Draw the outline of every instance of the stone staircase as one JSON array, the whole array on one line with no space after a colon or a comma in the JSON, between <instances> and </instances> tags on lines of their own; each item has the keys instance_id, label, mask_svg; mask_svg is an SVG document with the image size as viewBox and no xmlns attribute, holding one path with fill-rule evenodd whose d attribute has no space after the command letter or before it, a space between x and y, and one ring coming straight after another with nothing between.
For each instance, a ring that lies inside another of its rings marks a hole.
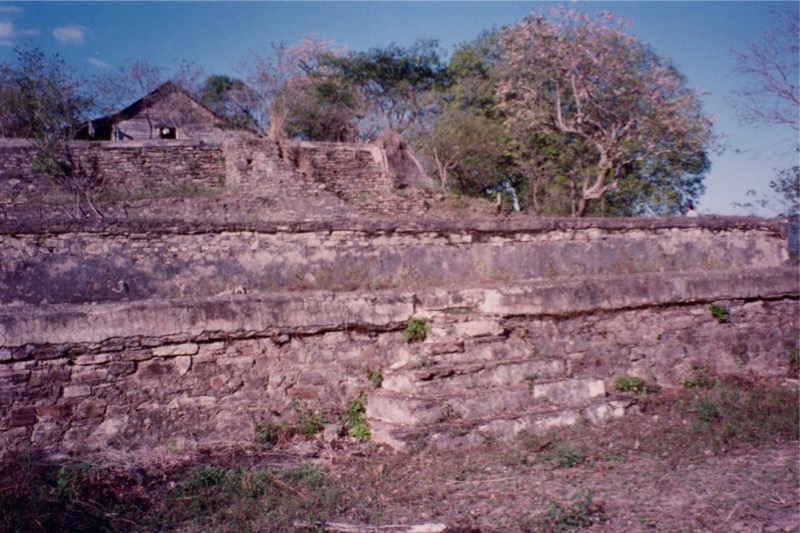
<instances>
[{"instance_id":1,"label":"stone staircase","mask_svg":"<svg viewBox=\"0 0 800 533\"><path fill-rule=\"evenodd\" d=\"M541 433L551 427L569 425L582 421L595 422L624 415L630 399L608 397L603 379L572 377L569 359L540 354L515 332L504 331L499 322L481 318L440 316L431 319L431 333L424 342L411 343L399 350L395 362L384 372L382 386L369 395L366 414L371 427L373 440L400 449L414 449L426 446L451 447L476 444L488 439L508 439L520 433Z\"/></svg>"},{"instance_id":2,"label":"stone staircase","mask_svg":"<svg viewBox=\"0 0 800 533\"><path fill-rule=\"evenodd\" d=\"M287 212L294 212L295 217L299 216L304 219L335 218L354 213L354 209L330 190L326 184L318 182L285 158L282 150L277 142L260 139L248 139L243 137L230 140L225 146L226 154L226 172L242 196L267 199L276 206L278 218L286 218Z\"/></svg>"}]
</instances>

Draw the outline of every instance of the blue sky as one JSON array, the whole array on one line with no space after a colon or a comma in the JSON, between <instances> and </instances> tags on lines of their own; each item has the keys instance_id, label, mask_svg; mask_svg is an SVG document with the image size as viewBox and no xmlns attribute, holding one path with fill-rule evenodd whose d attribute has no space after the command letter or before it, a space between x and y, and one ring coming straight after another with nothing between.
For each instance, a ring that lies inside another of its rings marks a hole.
<instances>
[{"instance_id":1,"label":"blue sky","mask_svg":"<svg viewBox=\"0 0 800 533\"><path fill-rule=\"evenodd\" d=\"M479 1L383 2L308 2L0 2L0 62L13 58L13 46L31 43L48 53L58 53L73 67L93 74L117 67L127 58L143 59L173 70L184 60L193 61L207 73L238 75L237 66L248 60L253 52L266 51L272 43L295 43L310 33L353 51L391 44L409 45L419 38L437 38L448 53L458 44L474 39L481 31L518 22L544 2ZM731 204L748 201L747 190L769 193L768 182L775 177L775 169L797 164L796 135L792 130L738 124L730 101L732 90L743 83L733 71L734 59L730 51L758 40L773 22L772 11L797 10L798 2L649 1L599 2L567 2L572 6L586 11L607 10L632 21L631 33L651 44L659 54L672 60L696 90L708 93L703 99L705 109L716 118L717 129L730 147L722 154L712 154L712 169L706 179L707 191L698 204L700 212L722 214L744 213ZM784 150L773 148L780 143Z\"/></svg>"}]
</instances>

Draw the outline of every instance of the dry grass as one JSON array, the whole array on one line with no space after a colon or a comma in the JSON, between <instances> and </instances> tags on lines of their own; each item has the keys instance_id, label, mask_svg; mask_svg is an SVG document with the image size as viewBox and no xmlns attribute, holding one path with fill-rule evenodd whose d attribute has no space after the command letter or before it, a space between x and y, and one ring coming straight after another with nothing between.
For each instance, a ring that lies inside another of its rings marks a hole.
<instances>
[{"instance_id":1,"label":"dry grass","mask_svg":"<svg viewBox=\"0 0 800 533\"><path fill-rule=\"evenodd\" d=\"M452 531L723 531L798 531L798 407L796 383L789 387L741 380L707 379L682 391L665 391L639 396L644 412L600 426L582 426L454 451L429 449L409 455L353 440L314 441L313 454L297 455L297 441L281 443L266 451L259 448L219 450L175 461L150 464L55 462L30 456L4 462L0 479L0 531L267 531L320 530L330 521L358 524L365 532L378 525L442 522Z\"/></svg>"}]
</instances>

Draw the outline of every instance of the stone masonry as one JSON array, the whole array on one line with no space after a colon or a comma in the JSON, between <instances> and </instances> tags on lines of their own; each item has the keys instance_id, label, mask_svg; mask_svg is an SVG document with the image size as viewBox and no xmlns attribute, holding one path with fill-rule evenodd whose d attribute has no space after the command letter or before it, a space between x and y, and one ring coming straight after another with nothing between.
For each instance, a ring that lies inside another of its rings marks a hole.
<instances>
[{"instance_id":1,"label":"stone masonry","mask_svg":"<svg viewBox=\"0 0 800 533\"><path fill-rule=\"evenodd\" d=\"M252 442L257 424L290 421L307 408L335 419L351 400L364 396L374 440L396 447L459 446L580 421L599 422L611 416L634 415L636 404L612 390L616 377L635 376L667 389L703 372L785 379L795 368L798 350L800 278L787 250L784 221L726 217L622 219L543 219L520 216L479 217L480 211L466 205L464 218L436 212L446 202L423 190L398 194L381 150L353 145L280 144L258 138L232 137L219 144L172 141L169 147L156 141L76 145L76 158L87 168L98 168L97 208L105 217L78 218L68 213L69 201L32 173L28 145L6 140L0 148L0 345L0 454L33 449L51 453L140 453ZM426 322L426 339L410 343L403 334L411 320ZM728 321L715 318L710 306L728 311ZM120 191L137 198L111 202ZM174 192L202 191L198 197Z\"/></svg>"}]
</instances>

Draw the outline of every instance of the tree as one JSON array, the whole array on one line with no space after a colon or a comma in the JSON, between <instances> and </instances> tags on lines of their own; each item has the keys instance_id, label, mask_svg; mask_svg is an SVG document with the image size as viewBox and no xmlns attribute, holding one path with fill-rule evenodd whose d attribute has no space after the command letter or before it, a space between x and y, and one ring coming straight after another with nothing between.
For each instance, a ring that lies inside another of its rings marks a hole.
<instances>
[{"instance_id":1,"label":"tree","mask_svg":"<svg viewBox=\"0 0 800 533\"><path fill-rule=\"evenodd\" d=\"M199 94L199 98L201 103L219 115L226 118L229 126L234 129L241 129L256 128L256 123L253 117L252 109L258 105L257 95L242 80L225 75L210 75L204 82Z\"/></svg>"},{"instance_id":2,"label":"tree","mask_svg":"<svg viewBox=\"0 0 800 533\"><path fill-rule=\"evenodd\" d=\"M684 161L705 153L713 139L711 119L702 111L698 96L686 86L686 80L674 67L657 56L651 48L623 31L624 22L615 20L610 13L601 13L593 17L560 8L553 8L550 19L536 13L503 33L503 59L507 66L507 77L497 87L508 126L519 132L554 135L581 142L591 155L580 179L578 201L574 215L586 215L592 202L618 189L625 179L641 179L641 172L649 168L666 168L659 161Z\"/></svg>"},{"instance_id":3,"label":"tree","mask_svg":"<svg viewBox=\"0 0 800 533\"><path fill-rule=\"evenodd\" d=\"M435 104L436 115L432 125L417 134L414 140L415 147L433 163L443 189L452 188L464 193L474 195L485 195L488 190L495 188L509 179L513 139L506 132L497 105L495 93L497 46L497 32L485 32L472 42L461 45L453 54L448 65L446 75L447 85L441 84Z\"/></svg>"},{"instance_id":4,"label":"tree","mask_svg":"<svg viewBox=\"0 0 800 533\"><path fill-rule=\"evenodd\" d=\"M177 69L170 73L167 69L144 60L127 59L114 71L95 76L92 83L94 89L95 111L100 115L112 114L139 100L143 100L145 104L143 108L145 118L148 124L150 138L155 137L155 126L151 119L148 100L154 91L166 83L170 82L195 98L200 99L202 70L192 62L182 61ZM176 109L173 117L179 117L183 114Z\"/></svg>"},{"instance_id":5,"label":"tree","mask_svg":"<svg viewBox=\"0 0 800 533\"><path fill-rule=\"evenodd\" d=\"M285 128L290 117L306 98L312 75L324 72L325 68L322 61L334 56L336 52L331 50L331 42L318 40L316 36L311 35L305 37L300 43L290 46L285 44L273 45L270 55L256 54L249 65L244 67L246 74L245 80L256 96L257 105L252 108L251 112L260 131L265 132L273 139L280 140L285 136Z\"/></svg>"},{"instance_id":6,"label":"tree","mask_svg":"<svg viewBox=\"0 0 800 533\"><path fill-rule=\"evenodd\" d=\"M166 82L168 78L164 69L145 60L127 59L116 71L96 76L93 82L98 113L105 115L116 112L141 99L146 99L150 93ZM149 105L144 105L144 111L149 129L149 137L153 139L155 127L149 113Z\"/></svg>"},{"instance_id":7,"label":"tree","mask_svg":"<svg viewBox=\"0 0 800 533\"><path fill-rule=\"evenodd\" d=\"M393 43L385 48L373 48L366 52L352 53L345 57L328 57L326 63L336 69L342 79L358 88L362 92L369 107L365 122L362 126L362 135L373 140L386 132L407 133L420 126L420 121L426 118L430 111L426 95L447 86L449 81L446 68L441 59L438 40L422 39L406 49Z\"/></svg>"},{"instance_id":8,"label":"tree","mask_svg":"<svg viewBox=\"0 0 800 533\"><path fill-rule=\"evenodd\" d=\"M798 41L800 14L794 9L775 14L776 27L765 33L760 42L749 44L744 50L734 51L736 62L735 70L750 82L735 92L734 103L738 109L740 122L744 124L759 124L776 127L787 126L794 130L791 153L781 154L793 156L796 163L800 147L797 143L796 135L800 128L800 45ZM800 168L795 164L778 172L778 177L769 184L775 195L772 199L762 197L745 204L735 204L755 212L757 207L768 208L785 216L800 213ZM747 195L757 195L752 189Z\"/></svg>"},{"instance_id":9,"label":"tree","mask_svg":"<svg viewBox=\"0 0 800 533\"><path fill-rule=\"evenodd\" d=\"M92 100L84 91L85 86L58 55L47 56L37 48L28 49L16 48L15 53L16 61L0 64L0 137L18 137L32 139L34 148L33 168L36 172L75 195L77 209L81 213L84 200L95 214L99 215L92 202L90 192L96 184L97 173L88 168L80 168L80 164L73 160L67 141L71 139L75 130L81 123L92 104Z\"/></svg>"},{"instance_id":10,"label":"tree","mask_svg":"<svg viewBox=\"0 0 800 533\"><path fill-rule=\"evenodd\" d=\"M286 133L289 137L312 141L343 142L355 142L358 138L357 120L361 116L364 105L362 96L354 87L340 78L322 70L312 74L305 78L297 80L291 89L297 91L294 107L290 111L287 117L285 127Z\"/></svg>"},{"instance_id":11,"label":"tree","mask_svg":"<svg viewBox=\"0 0 800 533\"><path fill-rule=\"evenodd\" d=\"M84 90L85 85L76 77L74 73L58 55L49 57L37 48L28 49L18 48L15 51L15 61L0 64L0 137L15 137L37 139L48 137L55 139L68 139L73 131L85 116L92 103L91 99Z\"/></svg>"},{"instance_id":12,"label":"tree","mask_svg":"<svg viewBox=\"0 0 800 533\"><path fill-rule=\"evenodd\" d=\"M443 189L450 187L471 195L481 195L487 188L495 187L507 180L508 148L509 140L501 123L491 120L480 114L449 105L437 119L434 127L416 140L416 147L433 159Z\"/></svg>"},{"instance_id":13,"label":"tree","mask_svg":"<svg viewBox=\"0 0 800 533\"><path fill-rule=\"evenodd\" d=\"M788 125L796 131L800 128L800 92L798 80L800 76L800 46L797 39L800 32L798 25L798 11L790 10L775 15L777 27L767 32L759 42L748 45L744 50L734 51L736 59L735 71L752 82L735 92L740 119L744 123L759 123L767 125Z\"/></svg>"}]
</instances>

